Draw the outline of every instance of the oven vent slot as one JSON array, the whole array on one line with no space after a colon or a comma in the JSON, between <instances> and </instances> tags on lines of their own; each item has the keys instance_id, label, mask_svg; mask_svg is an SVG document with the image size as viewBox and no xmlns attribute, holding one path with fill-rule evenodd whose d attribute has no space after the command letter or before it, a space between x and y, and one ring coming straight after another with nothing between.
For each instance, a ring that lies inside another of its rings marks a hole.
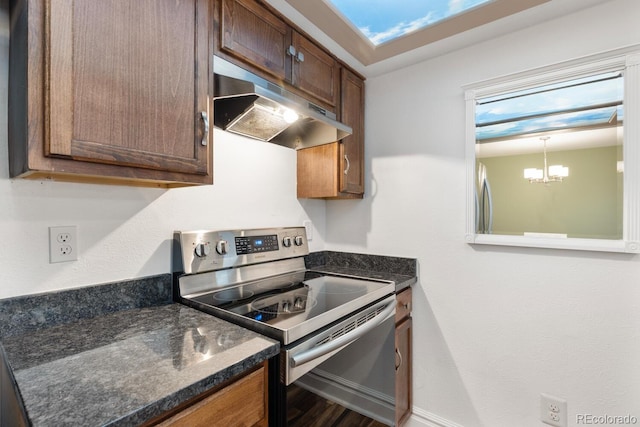
<instances>
[{"instance_id":1,"label":"oven vent slot","mask_svg":"<svg viewBox=\"0 0 640 427\"><path fill-rule=\"evenodd\" d=\"M385 306L377 308L375 311L373 311L359 317L341 328L335 331L329 336L318 342L315 346L319 346L326 343L334 340L350 332L372 320L378 316L383 310L384 312Z\"/></svg>"}]
</instances>

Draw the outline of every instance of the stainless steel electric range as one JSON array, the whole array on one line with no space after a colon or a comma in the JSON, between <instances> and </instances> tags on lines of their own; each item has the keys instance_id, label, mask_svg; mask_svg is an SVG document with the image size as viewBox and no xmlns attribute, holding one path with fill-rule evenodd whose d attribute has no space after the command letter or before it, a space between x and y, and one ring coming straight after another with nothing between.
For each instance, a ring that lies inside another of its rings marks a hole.
<instances>
[{"instance_id":1,"label":"stainless steel electric range","mask_svg":"<svg viewBox=\"0 0 640 427\"><path fill-rule=\"evenodd\" d=\"M182 303L250 329L279 341L282 349L279 357L270 362L270 425L286 425L286 390L289 385L329 359L341 354L343 360L350 360L349 364L358 365L361 355L348 356L345 351L362 337L368 337L362 341L385 340L391 330L395 311L394 282L330 274L306 269L304 259L309 250L304 227L282 228L220 231L179 231L174 234L174 266L177 298ZM380 339L373 333L384 325L389 325Z\"/></svg>"}]
</instances>

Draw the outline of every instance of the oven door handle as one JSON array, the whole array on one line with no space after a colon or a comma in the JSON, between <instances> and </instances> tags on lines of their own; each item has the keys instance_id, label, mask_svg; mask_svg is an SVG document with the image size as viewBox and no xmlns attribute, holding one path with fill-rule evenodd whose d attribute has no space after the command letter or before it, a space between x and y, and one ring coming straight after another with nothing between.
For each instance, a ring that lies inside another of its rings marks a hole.
<instances>
[{"instance_id":1,"label":"oven door handle","mask_svg":"<svg viewBox=\"0 0 640 427\"><path fill-rule=\"evenodd\" d=\"M362 326L358 327L352 331L336 339L291 356L291 365L294 367L304 364L327 354L356 340L385 321L388 318L395 313L395 300L393 300L372 320L368 321Z\"/></svg>"}]
</instances>

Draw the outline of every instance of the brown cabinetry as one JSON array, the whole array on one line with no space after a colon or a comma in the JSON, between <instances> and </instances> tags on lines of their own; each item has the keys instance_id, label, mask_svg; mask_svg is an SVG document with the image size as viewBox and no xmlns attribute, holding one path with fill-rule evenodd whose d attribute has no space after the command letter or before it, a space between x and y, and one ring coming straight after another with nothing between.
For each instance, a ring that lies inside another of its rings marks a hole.
<instances>
[{"instance_id":1,"label":"brown cabinetry","mask_svg":"<svg viewBox=\"0 0 640 427\"><path fill-rule=\"evenodd\" d=\"M330 110L336 113L339 96L340 86L340 65L331 55L309 39L299 33L294 31L292 34L292 45L295 52L291 56L293 60L291 83L308 95L318 100Z\"/></svg>"},{"instance_id":2,"label":"brown cabinetry","mask_svg":"<svg viewBox=\"0 0 640 427\"><path fill-rule=\"evenodd\" d=\"M410 315L412 298L411 292L411 288L408 288L396 295L396 328L395 332L396 372L396 427L404 424L411 414L412 408L412 319Z\"/></svg>"},{"instance_id":3,"label":"brown cabinetry","mask_svg":"<svg viewBox=\"0 0 640 427\"><path fill-rule=\"evenodd\" d=\"M220 41L216 44L217 54L262 75L266 78L285 85L289 89L315 101L323 108L336 112L338 107L340 78L340 65L332 55L303 34L261 2L254 0L217 0L217 32Z\"/></svg>"},{"instance_id":4,"label":"brown cabinetry","mask_svg":"<svg viewBox=\"0 0 640 427\"><path fill-rule=\"evenodd\" d=\"M165 415L162 421L149 424L160 427L219 427L240 426L246 427L253 426L268 426L268 420L267 369L263 364L260 368L245 376L236 380L216 391L203 397L196 398L196 402L189 402L186 407L180 408L175 412Z\"/></svg>"},{"instance_id":5,"label":"brown cabinetry","mask_svg":"<svg viewBox=\"0 0 640 427\"><path fill-rule=\"evenodd\" d=\"M343 66L341 81L341 121L353 128L353 133L340 141L316 147L299 150L297 154L297 197L302 198L329 198L334 199L347 198L362 198L364 193L364 80L347 68Z\"/></svg>"},{"instance_id":6,"label":"brown cabinetry","mask_svg":"<svg viewBox=\"0 0 640 427\"><path fill-rule=\"evenodd\" d=\"M342 73L342 103L341 116L342 122L352 127L353 133L340 141L340 168L342 172L340 176L340 193L363 196L364 190L364 80L344 67Z\"/></svg>"},{"instance_id":7,"label":"brown cabinetry","mask_svg":"<svg viewBox=\"0 0 640 427\"><path fill-rule=\"evenodd\" d=\"M342 122L353 128L353 134L343 140L298 151L297 181L297 194L299 198L327 198L338 199L362 198L364 193L364 79L341 64L328 52L308 37L269 6L258 0L217 0L215 16L216 54L270 80L336 114Z\"/></svg>"},{"instance_id":8,"label":"brown cabinetry","mask_svg":"<svg viewBox=\"0 0 640 427\"><path fill-rule=\"evenodd\" d=\"M211 114L209 58L212 51L210 40L212 6L207 0L136 2L109 0L73 2L68 0L11 0L12 25L11 30L9 131L11 176L146 185L175 186L212 183L212 135L205 127Z\"/></svg>"},{"instance_id":9,"label":"brown cabinetry","mask_svg":"<svg viewBox=\"0 0 640 427\"><path fill-rule=\"evenodd\" d=\"M216 46L216 53L227 54L240 61L266 73L279 80L285 81L291 73L291 59L287 55L287 51L291 43L291 27L261 4L253 0L216 0L216 8L217 28L216 32L219 37L219 41Z\"/></svg>"}]
</instances>

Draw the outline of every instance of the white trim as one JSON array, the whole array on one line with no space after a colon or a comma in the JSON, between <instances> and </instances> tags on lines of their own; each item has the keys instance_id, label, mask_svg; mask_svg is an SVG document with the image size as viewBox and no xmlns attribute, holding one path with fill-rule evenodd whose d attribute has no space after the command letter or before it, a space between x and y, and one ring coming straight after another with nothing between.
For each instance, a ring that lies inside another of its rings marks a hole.
<instances>
[{"instance_id":1,"label":"white trim","mask_svg":"<svg viewBox=\"0 0 640 427\"><path fill-rule=\"evenodd\" d=\"M476 244L527 247L576 250L580 250L606 252L640 252L637 242L626 242L622 240L590 239L570 238L564 239L529 237L523 236L484 234L473 235L467 236L467 242Z\"/></svg>"},{"instance_id":2,"label":"white trim","mask_svg":"<svg viewBox=\"0 0 640 427\"><path fill-rule=\"evenodd\" d=\"M455 423L437 415L427 411L421 409L414 406L412 409L413 411L412 415L409 421L405 426L408 427L415 427L419 426L432 427L465 427L461 425L456 423Z\"/></svg>"},{"instance_id":3,"label":"white trim","mask_svg":"<svg viewBox=\"0 0 640 427\"><path fill-rule=\"evenodd\" d=\"M625 163L623 198L624 202L623 237L631 247L631 252L640 252L640 51L627 57L625 76L625 117L631 117L636 120L625 120L624 131L623 159Z\"/></svg>"},{"instance_id":4,"label":"white trim","mask_svg":"<svg viewBox=\"0 0 640 427\"><path fill-rule=\"evenodd\" d=\"M475 97L484 97L490 95L498 95L506 91L512 91L574 78L578 78L585 75L601 73L618 69L630 64L625 62L625 56L635 56L640 50L640 43L626 47L577 58L562 62L485 80L464 85L462 89L466 92L471 90L476 92Z\"/></svg>"},{"instance_id":5,"label":"white trim","mask_svg":"<svg viewBox=\"0 0 640 427\"><path fill-rule=\"evenodd\" d=\"M467 201L465 241L470 244L478 244L614 252L640 253L640 44L585 57L465 86L466 125L466 146L465 150L467 175L466 196ZM623 153L625 165L623 191L624 196L623 213L623 239L619 240L569 238L565 239L551 239L520 236L476 234L475 217L475 184L476 142L475 129L476 99L552 83L615 70L623 71L625 76L625 88L624 101L625 115Z\"/></svg>"}]
</instances>

